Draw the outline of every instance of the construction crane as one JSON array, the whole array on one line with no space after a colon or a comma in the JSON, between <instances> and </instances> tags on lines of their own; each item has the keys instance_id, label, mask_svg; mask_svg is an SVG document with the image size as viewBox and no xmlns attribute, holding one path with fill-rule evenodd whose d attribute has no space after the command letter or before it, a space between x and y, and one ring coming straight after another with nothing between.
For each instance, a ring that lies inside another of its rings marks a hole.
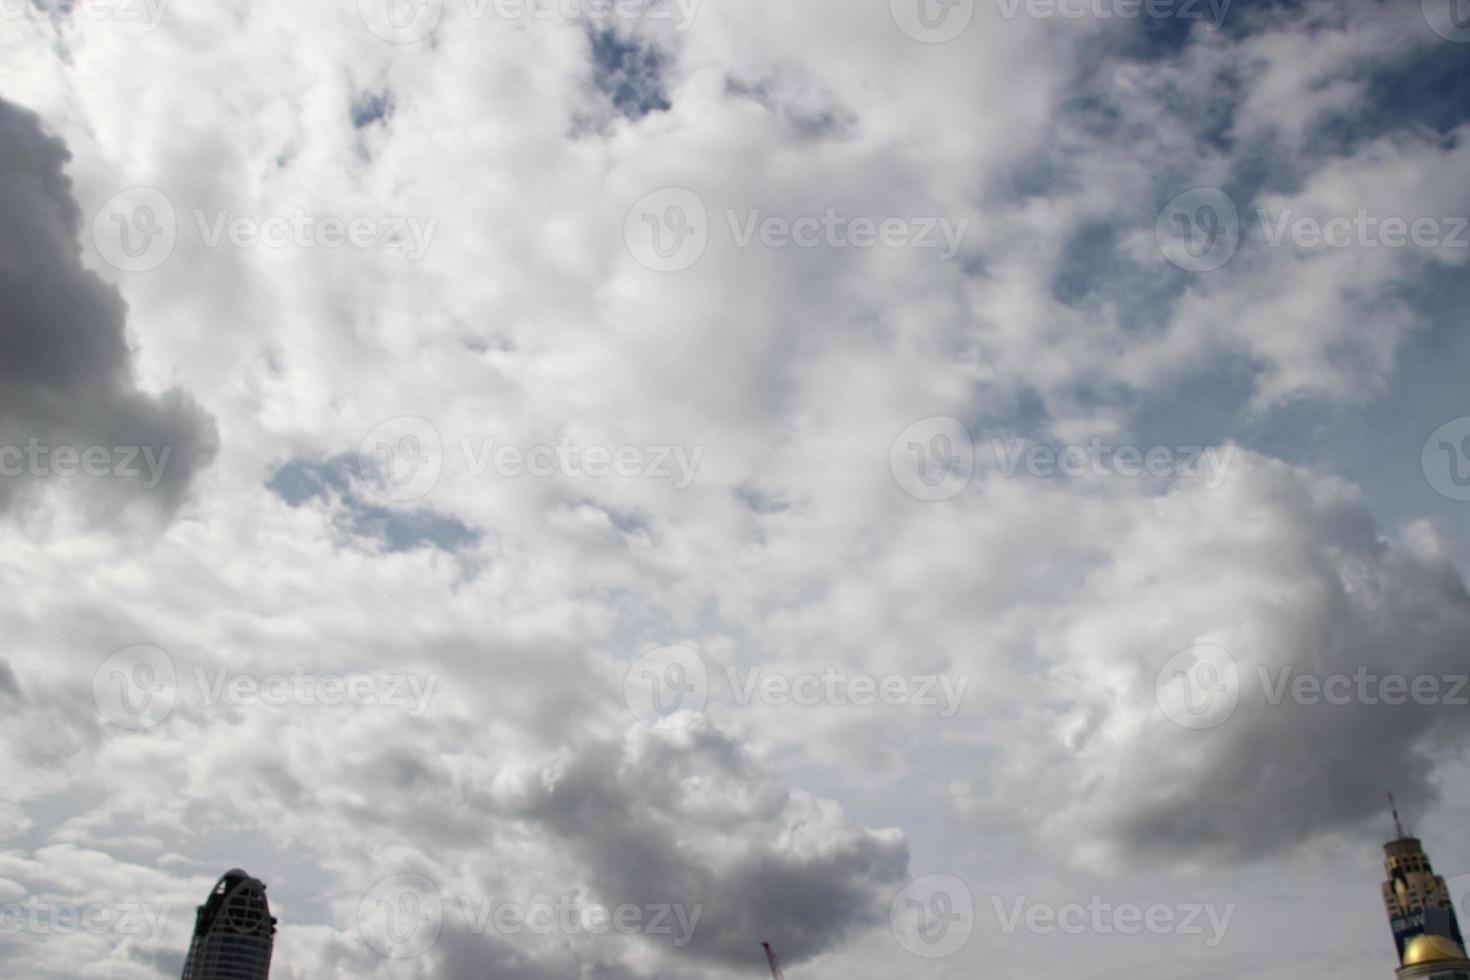
<instances>
[{"instance_id":1,"label":"construction crane","mask_svg":"<svg viewBox=\"0 0 1470 980\"><path fill-rule=\"evenodd\" d=\"M785 980L784 975L780 967L778 959L776 954L769 942L763 942L762 945L771 970L773 980Z\"/></svg>"}]
</instances>

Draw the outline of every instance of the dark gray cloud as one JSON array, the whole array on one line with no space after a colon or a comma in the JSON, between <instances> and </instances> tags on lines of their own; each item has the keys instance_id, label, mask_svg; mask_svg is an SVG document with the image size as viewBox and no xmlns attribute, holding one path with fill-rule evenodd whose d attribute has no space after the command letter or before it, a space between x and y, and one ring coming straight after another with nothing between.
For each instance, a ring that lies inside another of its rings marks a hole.
<instances>
[{"instance_id":1,"label":"dark gray cloud","mask_svg":"<svg viewBox=\"0 0 1470 980\"><path fill-rule=\"evenodd\" d=\"M787 790L767 781L735 741L715 730L701 727L685 741L650 739L638 747L609 743L590 745L551 782L523 804L518 815L540 822L587 863L601 899L608 904L702 906L702 916L684 955L732 965L750 963L756 939L769 939L793 962L832 948L851 932L871 925L886 912L886 899L907 870L907 845L901 837L842 827L812 828L812 846L794 850L782 842L801 821L801 804Z\"/></svg>"},{"instance_id":2,"label":"dark gray cloud","mask_svg":"<svg viewBox=\"0 0 1470 980\"><path fill-rule=\"evenodd\" d=\"M2 462L11 475L0 477L0 509L14 502L19 494L51 480L94 489L123 487L169 513L177 507L195 475L211 461L218 447L214 423L186 392L177 388L155 396L137 388L126 329L127 307L119 292L83 266L79 238L83 220L64 169L71 155L61 141L45 134L36 115L0 99L0 348L0 451L9 451ZM77 463L55 455L64 446L81 454L93 448L106 451L106 462L96 455L93 470L107 475L82 475Z\"/></svg>"},{"instance_id":3,"label":"dark gray cloud","mask_svg":"<svg viewBox=\"0 0 1470 980\"><path fill-rule=\"evenodd\" d=\"M6 660L0 659L0 694L5 694L15 697L20 697L20 688L12 668Z\"/></svg>"},{"instance_id":4,"label":"dark gray cloud","mask_svg":"<svg viewBox=\"0 0 1470 980\"><path fill-rule=\"evenodd\" d=\"M1234 861L1285 851L1330 829L1349 830L1383 818L1383 792L1391 789L1411 812L1424 813L1437 796L1433 778L1440 761L1460 754L1470 736L1470 714L1464 706L1465 649L1470 648L1470 601L1456 573L1446 564L1428 565L1401 554L1366 554L1357 548L1344 557L1324 549L1315 578L1301 583L1307 598L1291 600L1261 629L1277 631L1271 642L1273 663L1242 663L1241 708L1192 761L1191 772L1171 771L1166 786L1142 795L1117 826L1122 837L1136 853L1215 854ZM1320 696L1310 682L1299 698L1283 683L1301 678L1347 678ZM1379 684L1390 677L1403 678L1405 693L1418 682L1423 703Z\"/></svg>"},{"instance_id":5,"label":"dark gray cloud","mask_svg":"<svg viewBox=\"0 0 1470 980\"><path fill-rule=\"evenodd\" d=\"M1429 546L1388 540L1361 501L1279 464L1246 462L1231 487L1249 493L1217 510L1215 497L1201 497L1202 509L1181 511L1172 497L1133 534L1164 535L1183 557L1177 570L1155 569L1159 583L1194 575L1194 609L1179 609L1168 585L1142 586L1128 576L1126 559L1088 578L1086 632L1110 646L1129 648L1138 641L1138 627L1110 634L1126 608L1147 609L1171 639L1139 664L1132 696L1100 683L1090 721L1067 746L1087 771L1066 778L1088 790L1070 801L1077 818L1066 832L1124 858L1232 863L1282 854L1323 835L1382 829L1384 791L1394 790L1407 812L1425 813L1436 799L1440 765L1462 755L1470 735L1464 650L1470 647L1470 596L1457 569ZM1191 682L1234 693L1233 710L1196 731L1166 720L1154 698L1166 658L1203 634L1235 661L1235 679L1195 673ZM1232 510L1275 529L1253 538L1239 534ZM1121 538L1107 543L1110 554L1128 555L1134 547ZM1232 538L1228 550L1215 543L1226 526Z\"/></svg>"}]
</instances>

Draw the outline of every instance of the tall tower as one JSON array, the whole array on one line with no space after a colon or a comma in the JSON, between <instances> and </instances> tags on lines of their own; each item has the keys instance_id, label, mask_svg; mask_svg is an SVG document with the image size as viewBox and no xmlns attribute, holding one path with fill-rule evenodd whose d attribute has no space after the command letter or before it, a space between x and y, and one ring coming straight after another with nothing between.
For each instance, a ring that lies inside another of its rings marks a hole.
<instances>
[{"instance_id":1,"label":"tall tower","mask_svg":"<svg viewBox=\"0 0 1470 980\"><path fill-rule=\"evenodd\" d=\"M1396 838L1384 845L1387 877L1381 888L1401 965L1395 975L1402 980L1470 980L1470 959L1466 958L1463 939L1453 905L1443 877L1435 874L1419 839L1406 835L1391 796Z\"/></svg>"},{"instance_id":2,"label":"tall tower","mask_svg":"<svg viewBox=\"0 0 1470 980\"><path fill-rule=\"evenodd\" d=\"M205 903L197 909L195 930L183 971L182 980L268 980L276 919L271 917L263 883L239 869L232 869L221 878Z\"/></svg>"}]
</instances>

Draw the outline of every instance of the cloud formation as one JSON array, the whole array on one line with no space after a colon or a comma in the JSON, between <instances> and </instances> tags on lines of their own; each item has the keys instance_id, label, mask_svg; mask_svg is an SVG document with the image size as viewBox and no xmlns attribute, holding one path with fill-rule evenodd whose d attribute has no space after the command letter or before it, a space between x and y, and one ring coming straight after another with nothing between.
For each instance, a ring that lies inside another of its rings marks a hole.
<instances>
[{"instance_id":1,"label":"cloud formation","mask_svg":"<svg viewBox=\"0 0 1470 980\"><path fill-rule=\"evenodd\" d=\"M77 4L75 15L7 20L0 55L22 108L0 108L0 441L172 449L160 480L0 479L7 518L44 502L56 522L17 520L0 551L0 731L0 901L153 903L170 910L158 939L110 933L0 935L0 960L16 975L154 980L177 972L193 909L225 867L264 878L280 922L277 980L597 976L629 980L728 980L758 971L766 938L796 973L869 979L922 973L1376 977L1387 951L1371 865L1391 787L1451 866L1469 863L1456 822L1469 800L1464 709L1445 702L1368 703L1355 677L1456 675L1470 631L1464 512L1428 434L1467 414L1455 361L1466 252L1451 245L1303 245L1298 220L1452 218L1467 211L1462 52L1404 2L1234 3L1222 25L1037 15L1034 4L948 4L971 18L939 41L903 0L683 5L672 20L545 5L432 2L399 10L434 21L388 37L372 2L169 5L152 30ZM1115 902L1234 902L1239 912L1216 948L1181 937L1004 933L991 909L1096 896ZM700 907L690 943L658 935L496 929L475 915L494 902ZM164 196L178 241L154 269L115 275L88 224L120 191L147 185ZM928 962L903 943L904 885L935 873L968 883L976 921L953 960ZM398 874L425 878L439 901L435 941L402 960L376 949L361 907ZM647 651L678 645L694 658L653 679L699 704L686 727L651 728L626 693ZM256 239L213 229L289 227L296 219L424 229L423 249ZM121 535L113 513L141 500L168 518L146 539ZM1362 420L1355 459L1321 449L1321 432ZM87 487L93 520L72 528L57 487ZM871 696L944 680L955 704ZM157 710L132 727L121 694Z\"/></svg>"},{"instance_id":2,"label":"cloud formation","mask_svg":"<svg viewBox=\"0 0 1470 980\"><path fill-rule=\"evenodd\" d=\"M0 505L11 505L22 495L45 483L85 482L89 489L113 487L135 499L146 499L165 515L178 507L196 474L212 460L218 445L213 421L181 387L155 395L138 388L126 331L127 307L119 291L83 266L80 240L83 221L64 168L71 156L60 140L45 133L36 115L0 99L0 173L5 184L0 203L0 339L6 354L0 362L0 446L5 446L5 476L0 479ZM101 493L110 506L117 495Z\"/></svg>"}]
</instances>

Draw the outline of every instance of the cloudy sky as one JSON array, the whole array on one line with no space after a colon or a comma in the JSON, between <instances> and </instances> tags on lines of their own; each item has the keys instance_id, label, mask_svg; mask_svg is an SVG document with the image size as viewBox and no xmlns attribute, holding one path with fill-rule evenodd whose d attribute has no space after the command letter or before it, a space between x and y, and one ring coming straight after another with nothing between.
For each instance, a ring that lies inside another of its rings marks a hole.
<instances>
[{"instance_id":1,"label":"cloudy sky","mask_svg":"<svg viewBox=\"0 0 1470 980\"><path fill-rule=\"evenodd\" d=\"M155 980L179 975L196 906L228 867L263 878L278 919L274 980L719 980L766 975L761 940L799 977L1385 978L1396 964L1378 891L1390 789L1443 874L1470 876L1470 596L1470 333L1470 14L1461 0L415 0L0 0L0 857L0 960L8 977Z\"/></svg>"}]
</instances>

